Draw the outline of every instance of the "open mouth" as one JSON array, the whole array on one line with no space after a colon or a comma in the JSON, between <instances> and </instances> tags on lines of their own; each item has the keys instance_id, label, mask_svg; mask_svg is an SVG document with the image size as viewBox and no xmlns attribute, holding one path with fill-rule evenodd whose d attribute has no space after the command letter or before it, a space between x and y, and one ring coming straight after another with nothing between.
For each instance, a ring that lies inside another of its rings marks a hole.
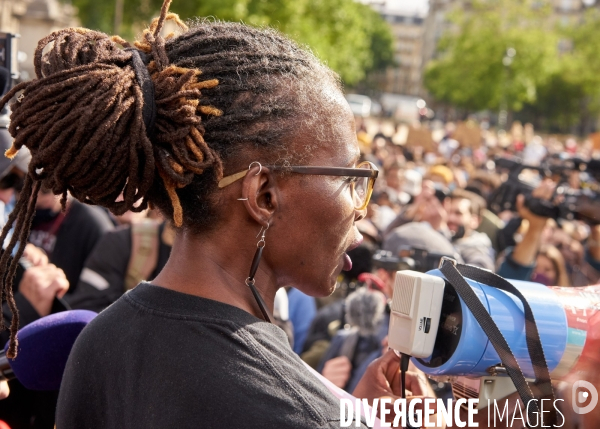
<instances>
[{"instance_id":1,"label":"open mouth","mask_svg":"<svg viewBox=\"0 0 600 429\"><path fill-rule=\"evenodd\" d=\"M352 268L352 261L350 257L347 253L344 253L343 256L344 261L343 262L343 266L342 270L345 271L350 271Z\"/></svg>"},{"instance_id":2,"label":"open mouth","mask_svg":"<svg viewBox=\"0 0 600 429\"><path fill-rule=\"evenodd\" d=\"M360 245L363 241L363 236L359 234L343 255L343 266L342 270L345 271L350 271L352 268L352 261L350 257L347 252L348 252L360 246Z\"/></svg>"}]
</instances>

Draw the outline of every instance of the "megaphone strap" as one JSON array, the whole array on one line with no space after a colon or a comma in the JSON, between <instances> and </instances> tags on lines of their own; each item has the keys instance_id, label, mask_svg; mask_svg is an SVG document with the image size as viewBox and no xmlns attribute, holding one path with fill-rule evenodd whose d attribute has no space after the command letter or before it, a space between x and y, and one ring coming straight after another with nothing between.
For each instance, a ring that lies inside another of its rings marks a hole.
<instances>
[{"instance_id":1,"label":"megaphone strap","mask_svg":"<svg viewBox=\"0 0 600 429\"><path fill-rule=\"evenodd\" d=\"M503 278L498 275L471 265L458 265L457 268L462 275L473 280L515 295L522 303L524 309L526 340L536 380L536 388L540 390L540 395L545 398L552 398L554 401L554 391L551 383L551 379L545 355L542 346L541 340L533 312L526 298L519 289Z\"/></svg>"},{"instance_id":2,"label":"megaphone strap","mask_svg":"<svg viewBox=\"0 0 600 429\"><path fill-rule=\"evenodd\" d=\"M439 269L465 303L491 342L507 372L515 386L520 397L524 404L533 406L527 406L529 421L537 421L540 414L538 403L506 339L477 296L463 276L514 294L522 301L525 309L526 322L525 324L528 348L537 379L536 386L540 392L540 398L554 400L554 393L551 385L547 364L542 351L540 356L538 348L541 349L541 342L531 308L521 293L512 284L488 271L475 267L464 265L455 265L451 260L445 260ZM548 422L553 427L556 421L556 414L552 413ZM536 366L544 367L540 370ZM495 279L499 277L502 281Z\"/></svg>"}]
</instances>

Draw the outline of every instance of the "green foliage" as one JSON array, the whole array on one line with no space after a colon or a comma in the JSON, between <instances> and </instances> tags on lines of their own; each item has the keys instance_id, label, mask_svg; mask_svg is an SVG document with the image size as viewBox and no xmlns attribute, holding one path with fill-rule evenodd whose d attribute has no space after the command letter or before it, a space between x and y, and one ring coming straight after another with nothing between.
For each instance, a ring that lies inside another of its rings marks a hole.
<instances>
[{"instance_id":1,"label":"green foliage","mask_svg":"<svg viewBox=\"0 0 600 429\"><path fill-rule=\"evenodd\" d=\"M373 60L371 65L368 71L377 71L384 70L388 67L395 65L393 45L394 45L393 35L388 24L383 20L379 14L369 7L361 4L358 6L363 8L366 28L370 30L371 37L370 50Z\"/></svg>"},{"instance_id":2,"label":"green foliage","mask_svg":"<svg viewBox=\"0 0 600 429\"><path fill-rule=\"evenodd\" d=\"M391 31L385 21L369 7L352 0L176 0L170 9L185 19L196 17L212 17L228 21L241 21L254 26L270 26L276 28L299 42L309 47L333 69L339 73L345 83L352 85L363 79L369 71L385 68L393 62L393 47ZM74 5L78 7L83 26L109 33L113 33L114 9L115 5L114 0L106 2L95 0L73 0ZM163 0L124 0L123 26L121 34L131 40L142 24L147 22L158 13Z\"/></svg>"},{"instance_id":3,"label":"green foliage","mask_svg":"<svg viewBox=\"0 0 600 429\"><path fill-rule=\"evenodd\" d=\"M573 15L567 23L553 14L551 0L499 0L495 1L475 0L470 8L454 11L451 17L453 28L441 39L438 59L430 63L425 73L425 86L436 99L472 111L487 109L498 110L502 105L515 112L523 111L518 118L532 121L548 130L568 132L579 123L581 133L590 129L590 120L600 114L600 26L600 11L595 7L587 9L582 16ZM516 49L516 54L509 66L502 63L509 48Z\"/></svg>"},{"instance_id":4,"label":"green foliage","mask_svg":"<svg viewBox=\"0 0 600 429\"><path fill-rule=\"evenodd\" d=\"M482 0L472 1L472 7L467 10L456 10L451 17L454 27L441 41L439 58L428 66L425 76L425 85L435 98L469 110L498 109L504 104L511 110L518 111L526 104L536 101L537 90L557 68L556 51L558 36L552 29L549 19L550 1L497 0L493 2ZM511 47L517 52L508 65L503 63L504 58Z\"/></svg>"},{"instance_id":5,"label":"green foliage","mask_svg":"<svg viewBox=\"0 0 600 429\"><path fill-rule=\"evenodd\" d=\"M559 33L564 40L572 44L572 48L561 55L561 70L563 78L566 82L579 90L585 106L589 113L597 115L600 111L600 11L595 8L587 10L581 21L569 26L559 28Z\"/></svg>"},{"instance_id":6,"label":"green foliage","mask_svg":"<svg viewBox=\"0 0 600 429\"><path fill-rule=\"evenodd\" d=\"M522 112L518 118L524 122L533 122L540 127L553 132L560 132L569 133L572 126L579 122L582 112L582 100L585 100L585 94L582 86L570 80L563 70L560 70L554 74L542 85L538 88L535 102L526 104Z\"/></svg>"}]
</instances>

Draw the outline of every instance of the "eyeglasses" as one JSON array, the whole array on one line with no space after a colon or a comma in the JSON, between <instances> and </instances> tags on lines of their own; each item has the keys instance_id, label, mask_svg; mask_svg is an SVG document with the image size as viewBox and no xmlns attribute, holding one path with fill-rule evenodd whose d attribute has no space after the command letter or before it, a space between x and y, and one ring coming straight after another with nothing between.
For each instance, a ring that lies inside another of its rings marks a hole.
<instances>
[{"instance_id":1,"label":"eyeglasses","mask_svg":"<svg viewBox=\"0 0 600 429\"><path fill-rule=\"evenodd\" d=\"M352 195L356 210L364 210L368 204L372 194L375 181L378 176L379 171L375 165L368 160L357 165L356 168L314 166L264 166L275 171L286 171L294 173L312 175L337 176L348 176L351 187ZM256 161L251 163L248 169L225 177L219 181L218 187L223 188L246 176L251 167L256 163L262 170L262 165Z\"/></svg>"}]
</instances>

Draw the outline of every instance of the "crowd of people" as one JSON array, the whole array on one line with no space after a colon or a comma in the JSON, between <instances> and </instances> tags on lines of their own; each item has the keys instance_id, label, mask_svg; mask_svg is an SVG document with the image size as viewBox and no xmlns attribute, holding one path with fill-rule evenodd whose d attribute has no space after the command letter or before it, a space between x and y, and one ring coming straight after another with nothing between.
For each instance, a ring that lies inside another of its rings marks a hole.
<instances>
[{"instance_id":1,"label":"crowd of people","mask_svg":"<svg viewBox=\"0 0 600 429\"><path fill-rule=\"evenodd\" d=\"M331 297L315 299L290 286L279 290L276 296L274 315L277 323L286 333L295 353L337 386L351 393L371 362L385 352L395 271L409 269L425 272L436 267L442 256L493 271L509 279L529 280L547 285L579 286L597 283L600 278L600 221L555 219L533 213L527 206L524 195L518 195L512 206L496 210L491 202L510 172L499 167L498 158L520 159L532 166L540 166L547 160L590 159L594 154L589 143L573 144L573 140L548 142L532 134L526 142L516 138L502 146L489 144L483 137L478 147L467 147L454 139L451 125L441 140L427 149L418 144L399 144L372 120L370 134L361 119L357 117L357 133L362 159L378 166L379 174L366 217L357 223L364 241L350 252L353 267L339 276L337 291ZM115 216L103 208L86 205L68 197L63 211L61 198L42 188L39 192L30 236L14 284L14 293L22 326L48 314L71 309L84 309L101 312L141 281L151 281L167 262L176 231L171 223L152 210ZM13 427L53 427L57 392L32 392L12 380L8 398L0 402L0 418ZM0 163L0 198L6 222L22 186L30 157L26 147L12 160L3 157ZM562 175L562 181L549 177L539 179L530 195L549 202L554 198L557 185L577 189L594 181L592 175L573 168ZM1 151L9 150L12 140L5 129L0 129ZM451 396L448 386L434 384L439 396ZM6 326L10 324L12 312L5 302L3 315ZM2 332L2 341L8 341L8 332Z\"/></svg>"},{"instance_id":2,"label":"crowd of people","mask_svg":"<svg viewBox=\"0 0 600 429\"><path fill-rule=\"evenodd\" d=\"M499 212L493 210L489 202L506 178L507 172L496 167L497 157L524 157L537 166L550 157L589 159L592 153L583 146L542 145L544 154L536 148L536 159L531 159L532 146L540 145L540 136L524 142L515 141L503 148L487 147L485 142L477 149L465 148L448 132L430 153L419 146L398 145L382 131L370 136L358 118L357 132L363 159L374 163L380 170L367 216L357 223L364 241L350 252L353 267L340 276L338 289L331 297L315 299L290 286L276 293L274 316L277 324L284 329L295 353L336 385L351 393L371 361L385 353L389 314L396 270L410 269L424 272L436 268L442 256L493 271L507 278L533 281L547 285L576 286L595 284L600 277L600 216L597 224L576 220L552 219L532 213L527 207L524 194L518 196L513 207ZM172 225L152 210L115 216L100 207L89 206L69 197L63 212L59 197L41 188L39 193L31 233L14 286L15 298L23 325L46 315L67 309L85 309L100 312L141 281L151 281L166 263L176 231ZM11 381L11 395L0 403L0 418L15 427L53 427L57 392L32 392ZM0 168L0 194L6 219L20 189L29 158L25 147L14 160L3 159ZM558 183L547 178L540 181L531 195L551 201ZM580 188L585 173L575 170L568 172L566 183ZM439 397L451 396L448 386L433 384ZM0 131L4 150L9 149L11 141L4 129ZM4 323L9 324L12 313L4 303ZM4 331L1 338L6 341L9 335Z\"/></svg>"},{"instance_id":3,"label":"crowd of people","mask_svg":"<svg viewBox=\"0 0 600 429\"><path fill-rule=\"evenodd\" d=\"M508 278L561 286L590 285L600 280L600 225L598 172L589 168L596 154L592 143L536 136L531 126L514 125L515 132L494 134L489 128L447 124L435 129L416 123L403 138L406 125L353 118L338 77L313 55L274 30L202 19L191 29L169 10L171 0L164 1L161 11L134 46L119 37L79 28L59 30L41 41L35 53L37 79L12 87L0 101L0 110L12 98L9 129L0 127L0 159L1 289L0 337L8 359L19 358L17 329L46 316L75 308L99 313L79 335L66 364L60 391L29 391L17 380L0 380L0 428L161 427L338 427L342 389L367 403L382 397L452 397L448 384L429 382L415 368L398 370L407 363L388 348L387 337L396 273L402 270L430 271L445 257L491 271ZM183 32L162 37L164 22L173 21ZM564 197L586 190L582 208ZM10 74L0 68L0 86L8 90Z\"/></svg>"},{"instance_id":4,"label":"crowd of people","mask_svg":"<svg viewBox=\"0 0 600 429\"><path fill-rule=\"evenodd\" d=\"M506 278L536 282L549 286L583 286L596 284L600 278L600 211L582 220L543 216L529 209L526 198L556 203L557 187L578 191L584 187L598 189L592 172L579 168L564 168L559 177L539 168L549 163L560 166L574 160L591 160L595 154L589 140L573 145L574 139L543 138L532 134L527 142L515 137L501 146L496 141L491 146L484 137L476 148L464 146L453 138L454 125L448 124L441 140L427 151L420 145L407 146L394 142L394 136L381 132L380 123L371 121L369 134L359 118L357 131L363 157L379 166L380 173L366 219L359 221L359 229L365 238L361 246L351 252L354 267L341 278L336 302L317 300L318 312L303 312L315 317L306 335L301 327L295 330L295 351L301 350L301 357L338 386L351 392L370 361L385 352L389 317L384 304L392 299L396 270L410 269L424 272L436 268L443 256L492 271ZM530 184L529 192L524 191L500 210L493 210L511 171L503 167L502 159L511 160L513 167L520 163L532 167L523 180ZM439 397L451 395L448 386L433 384ZM290 308L297 304L291 298Z\"/></svg>"}]
</instances>

